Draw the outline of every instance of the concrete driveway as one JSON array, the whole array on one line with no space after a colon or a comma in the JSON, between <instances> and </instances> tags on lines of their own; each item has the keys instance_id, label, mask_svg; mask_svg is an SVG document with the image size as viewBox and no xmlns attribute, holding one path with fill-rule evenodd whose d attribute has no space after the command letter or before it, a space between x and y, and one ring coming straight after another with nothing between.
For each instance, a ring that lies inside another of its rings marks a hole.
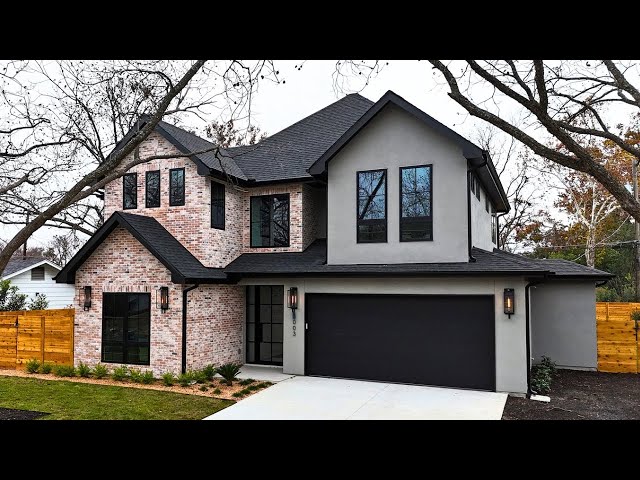
<instances>
[{"instance_id":1,"label":"concrete driveway","mask_svg":"<svg viewBox=\"0 0 640 480\"><path fill-rule=\"evenodd\" d=\"M409 420L426 419L457 419L500 420L508 394L467 390L338 379L298 376L280 382L269 388L204 419L206 420L293 419L317 420L326 419L404 419Z\"/></svg>"}]
</instances>

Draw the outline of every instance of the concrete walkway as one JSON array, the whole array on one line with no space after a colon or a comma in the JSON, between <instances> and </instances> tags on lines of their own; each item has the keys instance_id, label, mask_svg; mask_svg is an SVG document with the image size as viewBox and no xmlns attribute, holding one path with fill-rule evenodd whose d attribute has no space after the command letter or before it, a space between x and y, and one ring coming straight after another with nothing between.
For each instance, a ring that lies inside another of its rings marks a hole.
<instances>
[{"instance_id":1,"label":"concrete walkway","mask_svg":"<svg viewBox=\"0 0 640 480\"><path fill-rule=\"evenodd\" d=\"M500 420L508 394L488 392L350 380L298 376L283 381L204 419L207 420L246 419L423 419L473 419Z\"/></svg>"},{"instance_id":2,"label":"concrete walkway","mask_svg":"<svg viewBox=\"0 0 640 480\"><path fill-rule=\"evenodd\" d=\"M243 365L238 376L239 379L249 379L249 378L260 381L267 381L275 383L292 378L294 375L282 373L283 367L255 365Z\"/></svg>"}]
</instances>

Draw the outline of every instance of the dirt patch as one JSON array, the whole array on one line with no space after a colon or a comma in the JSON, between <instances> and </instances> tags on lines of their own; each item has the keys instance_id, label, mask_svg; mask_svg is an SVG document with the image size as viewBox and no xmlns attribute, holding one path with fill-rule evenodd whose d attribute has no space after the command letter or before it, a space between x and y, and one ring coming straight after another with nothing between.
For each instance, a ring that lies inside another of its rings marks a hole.
<instances>
[{"instance_id":1,"label":"dirt patch","mask_svg":"<svg viewBox=\"0 0 640 480\"><path fill-rule=\"evenodd\" d=\"M593 420L640 419L640 376L633 374L573 371L575 370L560 370L552 383L551 403L545 403L514 397L508 397L502 420L573 420L588 419Z\"/></svg>"},{"instance_id":2,"label":"dirt patch","mask_svg":"<svg viewBox=\"0 0 640 480\"><path fill-rule=\"evenodd\" d=\"M0 408L0 420L32 420L43 416L48 415L48 413L33 411L12 409L4 408Z\"/></svg>"},{"instance_id":3,"label":"dirt patch","mask_svg":"<svg viewBox=\"0 0 640 480\"><path fill-rule=\"evenodd\" d=\"M171 387L167 387L157 380L150 384L133 383L129 381L116 381L109 378L100 379L77 377L58 377L52 374L31 374L22 370L12 370L0 369L0 375L42 379L47 380L69 381L81 383L87 383L119 386L133 388L167 391L178 393L204 396L229 400L239 401L272 385L268 382L255 381L249 385L241 385L240 381L234 381L232 387L222 383L222 379L218 377L204 384L196 384L183 387L177 384ZM264 387L252 391L239 397L234 397L233 394L248 387L268 384ZM207 387L206 391L199 390L203 385ZM218 393L214 393L217 389L221 391Z\"/></svg>"}]
</instances>

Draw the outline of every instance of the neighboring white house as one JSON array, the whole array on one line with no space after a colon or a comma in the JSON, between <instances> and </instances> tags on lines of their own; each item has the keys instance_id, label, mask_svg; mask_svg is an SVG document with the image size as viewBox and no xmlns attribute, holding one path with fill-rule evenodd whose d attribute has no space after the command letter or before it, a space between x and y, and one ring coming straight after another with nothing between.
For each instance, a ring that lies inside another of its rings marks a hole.
<instances>
[{"instance_id":1,"label":"neighboring white house","mask_svg":"<svg viewBox=\"0 0 640 480\"><path fill-rule=\"evenodd\" d=\"M19 292L28 295L28 302L35 297L37 293L45 294L48 301L49 301L48 308L52 309L67 308L73 304L74 292L74 286L68 284L56 283L54 278L62 268L52 262L40 257L18 258L12 258L5 269L1 274L0 280L10 280L11 284L19 288Z\"/></svg>"}]
</instances>

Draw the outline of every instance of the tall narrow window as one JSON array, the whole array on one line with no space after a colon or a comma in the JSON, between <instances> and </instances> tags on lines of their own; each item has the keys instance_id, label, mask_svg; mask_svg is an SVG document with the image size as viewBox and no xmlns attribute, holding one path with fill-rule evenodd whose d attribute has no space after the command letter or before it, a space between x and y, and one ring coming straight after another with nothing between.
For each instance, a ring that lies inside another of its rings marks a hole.
<instances>
[{"instance_id":1,"label":"tall narrow window","mask_svg":"<svg viewBox=\"0 0 640 480\"><path fill-rule=\"evenodd\" d=\"M486 191L484 193L485 204L485 208L486 212L491 213L490 204L489 198Z\"/></svg>"},{"instance_id":2,"label":"tall narrow window","mask_svg":"<svg viewBox=\"0 0 640 480\"><path fill-rule=\"evenodd\" d=\"M250 241L251 247L287 247L290 245L289 240L289 194L279 194L277 195L255 196L251 198L250 207L251 229Z\"/></svg>"},{"instance_id":3,"label":"tall narrow window","mask_svg":"<svg viewBox=\"0 0 640 480\"><path fill-rule=\"evenodd\" d=\"M469 184L471 192L475 195L476 189L475 175L472 173L470 173L469 175L470 181L469 179Z\"/></svg>"},{"instance_id":4,"label":"tall narrow window","mask_svg":"<svg viewBox=\"0 0 640 480\"><path fill-rule=\"evenodd\" d=\"M433 240L432 193L432 165L424 165L426 166L406 167L400 167L400 241L428 241Z\"/></svg>"},{"instance_id":5,"label":"tall narrow window","mask_svg":"<svg viewBox=\"0 0 640 480\"><path fill-rule=\"evenodd\" d=\"M185 205L185 175L184 168L179 168L177 169L170 169L169 173L170 177L169 192L169 206L178 206Z\"/></svg>"},{"instance_id":6,"label":"tall narrow window","mask_svg":"<svg viewBox=\"0 0 640 480\"><path fill-rule=\"evenodd\" d=\"M160 170L150 171L146 172L145 204L147 208L160 207Z\"/></svg>"},{"instance_id":7,"label":"tall narrow window","mask_svg":"<svg viewBox=\"0 0 640 480\"><path fill-rule=\"evenodd\" d=\"M496 212L493 206L491 206L491 228L492 242L497 245L497 217Z\"/></svg>"},{"instance_id":8,"label":"tall narrow window","mask_svg":"<svg viewBox=\"0 0 640 480\"><path fill-rule=\"evenodd\" d=\"M217 182L211 181L211 227L224 230L225 228L225 185Z\"/></svg>"},{"instance_id":9,"label":"tall narrow window","mask_svg":"<svg viewBox=\"0 0 640 480\"><path fill-rule=\"evenodd\" d=\"M124 175L123 176L123 209L137 209L137 173L129 173Z\"/></svg>"},{"instance_id":10,"label":"tall narrow window","mask_svg":"<svg viewBox=\"0 0 640 480\"><path fill-rule=\"evenodd\" d=\"M357 171L357 188L358 192L357 219L357 243L374 243L387 241L386 191L386 184L387 170Z\"/></svg>"}]
</instances>

